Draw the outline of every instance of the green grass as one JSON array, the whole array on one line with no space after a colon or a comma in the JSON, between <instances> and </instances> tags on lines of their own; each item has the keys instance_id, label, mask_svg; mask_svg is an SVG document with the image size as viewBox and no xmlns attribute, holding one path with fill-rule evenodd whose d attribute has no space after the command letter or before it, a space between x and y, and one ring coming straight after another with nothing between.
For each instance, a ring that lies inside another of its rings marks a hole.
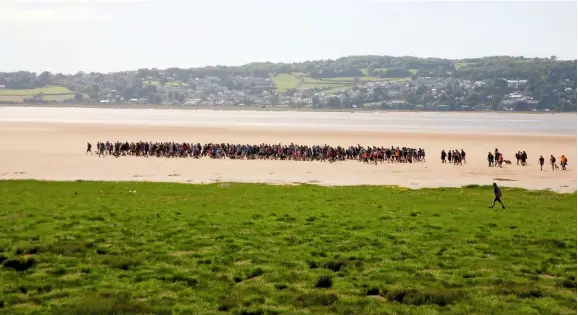
<instances>
[{"instance_id":1,"label":"green grass","mask_svg":"<svg viewBox=\"0 0 578 315\"><path fill-rule=\"evenodd\" d=\"M300 83L298 78L295 76L291 74L279 74L272 77L273 82L275 85L277 90L280 91L286 91L290 89L296 89Z\"/></svg>"},{"instance_id":2,"label":"green grass","mask_svg":"<svg viewBox=\"0 0 578 315\"><path fill-rule=\"evenodd\" d=\"M337 78L329 78L325 79L321 78L305 77L301 77L302 81L302 83L307 84L337 84L340 82L332 82L332 80L330 79L335 79Z\"/></svg>"},{"instance_id":3,"label":"green grass","mask_svg":"<svg viewBox=\"0 0 578 315\"><path fill-rule=\"evenodd\" d=\"M185 86L185 83L181 81L174 81L170 82L167 82L166 84L167 86L180 87Z\"/></svg>"},{"instance_id":4,"label":"green grass","mask_svg":"<svg viewBox=\"0 0 578 315\"><path fill-rule=\"evenodd\" d=\"M59 102L67 100L72 99L74 98L74 94L64 94L60 95L44 95L42 99L45 101L55 101Z\"/></svg>"},{"instance_id":5,"label":"green grass","mask_svg":"<svg viewBox=\"0 0 578 315\"><path fill-rule=\"evenodd\" d=\"M486 208L492 197L491 187L411 190L391 187L362 187L274 186L250 184L227 184L197 185L150 183L0 181L0 243L2 266L0 270L0 314L470 314L576 314L576 194L560 194L504 188L507 210Z\"/></svg>"},{"instance_id":6,"label":"green grass","mask_svg":"<svg viewBox=\"0 0 578 315\"><path fill-rule=\"evenodd\" d=\"M352 86L354 82L354 78L319 78L303 77L302 82L299 87L300 89L329 88L329 89L323 92L330 93L326 91L339 91L348 88Z\"/></svg>"},{"instance_id":7,"label":"green grass","mask_svg":"<svg viewBox=\"0 0 578 315\"><path fill-rule=\"evenodd\" d=\"M322 89L326 88L325 93L331 93L351 88L354 84L356 78L350 77L322 78L313 78L303 73L298 73L297 72L290 74L279 74L272 77L272 79L278 91L283 92L292 89L299 89L304 90L317 88ZM369 81L400 81L411 80L411 78L380 78L368 76L357 77L360 82Z\"/></svg>"},{"instance_id":8,"label":"green grass","mask_svg":"<svg viewBox=\"0 0 578 315\"><path fill-rule=\"evenodd\" d=\"M65 87L57 86L47 86L49 87L30 89L0 89L0 102L4 101L7 102L24 102L26 98L31 98L37 94L44 93L43 100L48 101L63 101L74 98L74 92Z\"/></svg>"},{"instance_id":9,"label":"green grass","mask_svg":"<svg viewBox=\"0 0 578 315\"><path fill-rule=\"evenodd\" d=\"M57 86L47 86L49 87L30 89L0 89L0 96L32 96L40 93L49 94L74 94L74 92L65 87Z\"/></svg>"},{"instance_id":10,"label":"green grass","mask_svg":"<svg viewBox=\"0 0 578 315\"><path fill-rule=\"evenodd\" d=\"M473 65L476 65L476 63L459 62L456 62L455 65L456 70L460 70L460 69L469 67Z\"/></svg>"}]
</instances>

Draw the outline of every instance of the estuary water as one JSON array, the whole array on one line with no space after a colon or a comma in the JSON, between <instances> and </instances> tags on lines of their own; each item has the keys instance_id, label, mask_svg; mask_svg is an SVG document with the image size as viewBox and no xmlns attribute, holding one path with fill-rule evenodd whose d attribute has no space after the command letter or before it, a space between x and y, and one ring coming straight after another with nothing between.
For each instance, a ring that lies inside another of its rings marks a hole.
<instances>
[{"instance_id":1,"label":"estuary water","mask_svg":"<svg viewBox=\"0 0 578 315\"><path fill-rule=\"evenodd\" d=\"M127 109L70 107L0 107L0 122L76 123L105 124L181 126L214 127L266 127L335 130L345 131L352 130L407 132L420 132L429 131L434 132L485 133L576 136L577 124L576 114L532 113L492 113L430 112L317 112L293 111L206 110L170 109Z\"/></svg>"}]
</instances>

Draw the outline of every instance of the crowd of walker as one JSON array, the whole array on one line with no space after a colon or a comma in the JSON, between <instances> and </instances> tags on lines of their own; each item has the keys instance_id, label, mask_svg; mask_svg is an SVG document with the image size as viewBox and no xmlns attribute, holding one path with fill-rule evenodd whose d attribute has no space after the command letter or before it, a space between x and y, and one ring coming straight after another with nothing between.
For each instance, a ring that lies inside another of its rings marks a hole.
<instances>
[{"instance_id":1,"label":"crowd of walker","mask_svg":"<svg viewBox=\"0 0 578 315\"><path fill-rule=\"evenodd\" d=\"M357 160L362 162L375 164L384 162L401 163L425 162L425 150L421 148L416 149L405 147L382 147L370 146L364 147L360 145L346 147L323 145L315 145L311 146L294 144L287 145L277 144L264 144L252 145L248 144L214 143L201 144L197 143L155 142L107 142L97 142L95 153L100 157L111 156L117 157L126 156L151 157L184 158L188 157L197 158L208 157L214 159L222 159L226 158L235 159L284 160L307 161L327 161L332 162L350 160ZM452 163L456 165L462 165L466 163L466 152L462 149L456 150L441 150L441 163ZM496 148L493 153L488 151L487 159L489 167L503 167L503 164L512 165L511 161L505 159L502 153ZM560 169L556 163L557 159L552 154L549 161L553 170L566 170L568 161L564 154L560 158ZM528 166L528 154L524 151L518 151L515 155L517 165ZM86 154L93 154L92 143L87 143ZM540 156L538 162L542 171L545 161L544 156Z\"/></svg>"},{"instance_id":2,"label":"crowd of walker","mask_svg":"<svg viewBox=\"0 0 578 315\"><path fill-rule=\"evenodd\" d=\"M370 146L364 147L360 145L347 147L323 145L315 145L311 146L294 144L287 145L277 144L262 144L252 145L248 144L214 143L203 144L197 143L155 142L108 142L98 142L96 146L96 153L99 157L112 156L117 157L126 156L149 157L184 158L188 157L195 158L208 157L214 159L222 159L226 158L235 159L287 160L306 161L327 161L332 162L350 160L356 160L367 163L389 162L396 163L425 162L425 150L405 147L382 147ZM86 154L93 153L91 143L87 143L87 149Z\"/></svg>"},{"instance_id":3,"label":"crowd of walker","mask_svg":"<svg viewBox=\"0 0 578 315\"><path fill-rule=\"evenodd\" d=\"M444 150L441 151L441 157L442 163L453 163L455 165L461 165L466 163L466 152L462 149L461 151L455 150L448 150L447 152ZM446 158L447 158L447 162L446 162Z\"/></svg>"},{"instance_id":4,"label":"crowd of walker","mask_svg":"<svg viewBox=\"0 0 578 315\"><path fill-rule=\"evenodd\" d=\"M502 153L496 148L493 155L490 151L487 156L488 166L491 167L501 167L505 164L509 165L513 163L509 160L505 160ZM528 165L528 154L524 151L518 151L515 155L517 165L526 166ZM556 164L557 160L554 155L550 155L550 164L553 171L559 169L558 165ZM565 171L568 161L565 155L561 155L560 160L560 168ZM540 156L538 160L539 166L542 171L545 163L545 160L543 156Z\"/></svg>"}]
</instances>

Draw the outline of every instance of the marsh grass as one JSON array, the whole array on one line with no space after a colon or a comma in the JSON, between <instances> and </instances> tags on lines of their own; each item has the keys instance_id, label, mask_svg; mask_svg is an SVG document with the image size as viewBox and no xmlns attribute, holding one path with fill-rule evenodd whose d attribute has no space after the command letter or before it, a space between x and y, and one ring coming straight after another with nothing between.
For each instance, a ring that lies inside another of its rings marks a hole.
<instances>
[{"instance_id":1,"label":"marsh grass","mask_svg":"<svg viewBox=\"0 0 578 315\"><path fill-rule=\"evenodd\" d=\"M392 187L321 187L308 185L287 187L250 184L198 185L151 183L0 181L0 313L5 314L526 314L576 314L576 194L560 194L512 189L503 189L507 209L488 209L492 196L491 188L474 186L466 188L410 190Z\"/></svg>"}]
</instances>

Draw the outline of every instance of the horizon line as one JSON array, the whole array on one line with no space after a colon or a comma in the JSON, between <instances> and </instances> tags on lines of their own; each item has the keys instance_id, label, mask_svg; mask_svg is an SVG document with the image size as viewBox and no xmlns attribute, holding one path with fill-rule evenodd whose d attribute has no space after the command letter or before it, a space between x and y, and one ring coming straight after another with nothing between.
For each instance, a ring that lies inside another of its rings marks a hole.
<instances>
[{"instance_id":1,"label":"horizon line","mask_svg":"<svg viewBox=\"0 0 578 315\"><path fill-rule=\"evenodd\" d=\"M173 68L178 69L197 69L223 67L232 68L248 66L254 64L302 64L308 62L331 61L336 61L343 58L362 57L380 57L403 58L432 59L452 61L458 61L470 59L479 59L504 57L530 59L551 60L551 57L556 56L557 59L552 61L566 62L569 61L577 61L577 59L558 59L555 54L549 57L541 57L539 56L531 57L520 55L496 55L488 56L470 57L456 58L456 59L437 57L420 57L409 55L393 56L395 55L382 55L377 54L373 55L349 55L336 58L327 58L311 59L299 61L281 61L277 62L271 61L254 61L246 63L234 65L216 64L200 66L173 66L160 68L158 67L141 67L136 69L128 70L95 71L78 70L75 72L58 72L45 70L39 71L27 70L5 71L0 71L0 73L15 73L20 72L39 73L46 72L67 75L82 73L90 74L91 73L98 73L105 74L112 73L135 72L140 69L159 70L164 70Z\"/></svg>"}]
</instances>

